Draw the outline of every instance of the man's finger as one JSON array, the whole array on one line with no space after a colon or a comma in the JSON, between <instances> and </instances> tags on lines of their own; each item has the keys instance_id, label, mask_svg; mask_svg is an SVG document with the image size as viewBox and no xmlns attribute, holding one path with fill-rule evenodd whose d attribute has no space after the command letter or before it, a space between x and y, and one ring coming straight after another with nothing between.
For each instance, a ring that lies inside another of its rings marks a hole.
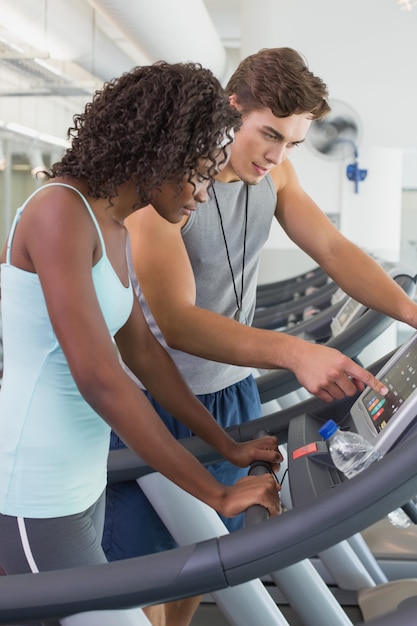
<instances>
[{"instance_id":1,"label":"man's finger","mask_svg":"<svg viewBox=\"0 0 417 626\"><path fill-rule=\"evenodd\" d=\"M356 372L352 375L352 379L360 391L364 389L358 386L358 381L360 381L366 386L368 386L378 393L383 396L387 395L389 391L385 384L380 381L368 371L361 368L361 376Z\"/></svg>"}]
</instances>

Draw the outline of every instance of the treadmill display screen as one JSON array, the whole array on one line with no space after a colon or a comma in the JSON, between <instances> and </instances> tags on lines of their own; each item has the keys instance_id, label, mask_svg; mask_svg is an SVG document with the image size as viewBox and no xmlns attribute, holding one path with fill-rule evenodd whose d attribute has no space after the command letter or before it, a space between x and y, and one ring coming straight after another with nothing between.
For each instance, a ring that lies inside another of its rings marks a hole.
<instances>
[{"instance_id":1,"label":"treadmill display screen","mask_svg":"<svg viewBox=\"0 0 417 626\"><path fill-rule=\"evenodd\" d=\"M417 388L417 345L414 341L397 361L385 373L380 379L388 388L389 392L386 396L382 396L371 389L363 396L362 401L364 407L377 432L383 430L389 421L402 405L405 401Z\"/></svg>"},{"instance_id":2,"label":"treadmill display screen","mask_svg":"<svg viewBox=\"0 0 417 626\"><path fill-rule=\"evenodd\" d=\"M358 306L358 302L350 298L346 305L342 308L340 312L338 313L337 318L341 326L343 326L346 321L354 312Z\"/></svg>"},{"instance_id":3,"label":"treadmill display screen","mask_svg":"<svg viewBox=\"0 0 417 626\"><path fill-rule=\"evenodd\" d=\"M349 324L360 316L366 309L366 307L350 297L346 302L339 311L332 322L331 327L334 336L335 336L342 332Z\"/></svg>"}]
</instances>

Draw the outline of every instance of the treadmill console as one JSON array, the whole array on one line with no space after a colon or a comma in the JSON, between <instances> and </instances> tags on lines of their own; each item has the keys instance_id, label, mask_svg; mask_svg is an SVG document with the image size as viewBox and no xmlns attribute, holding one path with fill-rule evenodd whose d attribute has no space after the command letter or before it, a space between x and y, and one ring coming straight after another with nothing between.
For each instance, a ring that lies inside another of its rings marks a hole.
<instances>
[{"instance_id":1,"label":"treadmill console","mask_svg":"<svg viewBox=\"0 0 417 626\"><path fill-rule=\"evenodd\" d=\"M417 426L417 333L414 333L410 339L403 344L379 372L376 377L387 386L389 391L385 397L367 387L352 407L350 412L354 425L355 430L371 442L382 455L397 444L410 430Z\"/></svg>"},{"instance_id":2,"label":"treadmill console","mask_svg":"<svg viewBox=\"0 0 417 626\"><path fill-rule=\"evenodd\" d=\"M340 309L337 314L333 319L330 325L331 331L333 337L338 336L342 332L355 320L361 316L366 310L366 306L349 297L345 303Z\"/></svg>"},{"instance_id":3,"label":"treadmill console","mask_svg":"<svg viewBox=\"0 0 417 626\"><path fill-rule=\"evenodd\" d=\"M332 336L335 337L344 331L350 324L361 316L367 309L367 307L350 297L349 297L333 319L330 325ZM380 265L389 276L394 279L403 273L406 275L414 275L409 268L392 262L379 260L377 259Z\"/></svg>"},{"instance_id":4,"label":"treadmill console","mask_svg":"<svg viewBox=\"0 0 417 626\"><path fill-rule=\"evenodd\" d=\"M302 413L291 418L288 431L288 461L291 498L294 506L309 500L346 480L335 468L330 458L327 443L321 440L318 430L330 417L340 424L342 429L350 429L359 433L374 445L382 457L417 429L417 331L402 345L375 376L388 387L389 393L384 397L367 387L350 407L347 414L345 403L335 404L332 414L327 407L317 411Z\"/></svg>"}]
</instances>

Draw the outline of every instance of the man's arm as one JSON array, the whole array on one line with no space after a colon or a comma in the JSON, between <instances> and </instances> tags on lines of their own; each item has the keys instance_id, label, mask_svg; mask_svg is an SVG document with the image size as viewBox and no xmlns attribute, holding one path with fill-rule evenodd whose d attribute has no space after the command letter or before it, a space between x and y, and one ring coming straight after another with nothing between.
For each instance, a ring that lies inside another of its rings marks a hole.
<instances>
[{"instance_id":1,"label":"man's arm","mask_svg":"<svg viewBox=\"0 0 417 626\"><path fill-rule=\"evenodd\" d=\"M264 369L287 368L294 372L301 384L312 393L325 400L351 395L368 384L381 393L382 385L368 372L339 352L283 333L248 327L219 314L197 307L195 303L195 281L190 261L181 236L180 225L175 225L163 220L150 205L133 214L126 222L130 237L133 264L149 307L167 342L172 347L208 359L227 363Z\"/></svg>"},{"instance_id":2,"label":"man's arm","mask_svg":"<svg viewBox=\"0 0 417 626\"><path fill-rule=\"evenodd\" d=\"M272 173L278 191L276 217L280 224L291 239L320 265L325 272L349 295L363 304L388 316L406 323L417 328L417 306L404 291L383 269L377 262L360 248L345 238L302 188L291 163L287 160Z\"/></svg>"},{"instance_id":3,"label":"man's arm","mask_svg":"<svg viewBox=\"0 0 417 626\"><path fill-rule=\"evenodd\" d=\"M276 358L264 331L244 326L219 314L196 306L196 289L193 271L181 234L181 225L170 223L160 217L150 205L138 211L125 222L129 232L133 265L149 307L169 346L207 359L239 365L268 368L276 366Z\"/></svg>"}]
</instances>

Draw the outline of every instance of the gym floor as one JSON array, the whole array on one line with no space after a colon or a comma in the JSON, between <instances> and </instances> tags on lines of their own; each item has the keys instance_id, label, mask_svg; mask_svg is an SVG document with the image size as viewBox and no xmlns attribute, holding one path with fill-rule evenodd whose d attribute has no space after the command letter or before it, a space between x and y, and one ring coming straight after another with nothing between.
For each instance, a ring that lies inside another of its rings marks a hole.
<instances>
[{"instance_id":1,"label":"gym floor","mask_svg":"<svg viewBox=\"0 0 417 626\"><path fill-rule=\"evenodd\" d=\"M205 596L192 621L191 626L231 626L229 622L209 596ZM298 616L294 609L287 604L283 603L278 605L283 616L288 622L290 626L305 626ZM343 607L352 624L357 624L362 623L363 618L359 608L353 604L349 604ZM267 626L262 624L253 626Z\"/></svg>"}]
</instances>

